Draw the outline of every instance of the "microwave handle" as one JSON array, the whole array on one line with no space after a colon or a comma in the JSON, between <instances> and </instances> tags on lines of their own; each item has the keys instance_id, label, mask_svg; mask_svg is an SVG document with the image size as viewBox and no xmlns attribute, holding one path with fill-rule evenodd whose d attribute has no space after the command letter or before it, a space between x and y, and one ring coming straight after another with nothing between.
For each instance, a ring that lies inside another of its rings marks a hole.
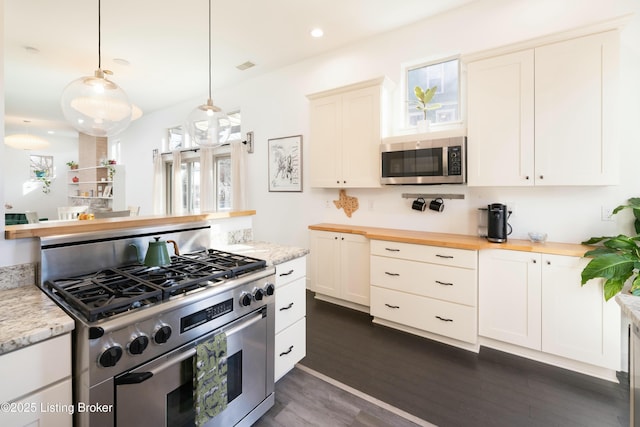
<instances>
[{"instance_id":1,"label":"microwave handle","mask_svg":"<svg viewBox=\"0 0 640 427\"><path fill-rule=\"evenodd\" d=\"M448 152L448 148L449 147L446 146L442 147L442 175L444 176L448 176L449 167L448 166L448 161L449 157Z\"/></svg>"}]
</instances>

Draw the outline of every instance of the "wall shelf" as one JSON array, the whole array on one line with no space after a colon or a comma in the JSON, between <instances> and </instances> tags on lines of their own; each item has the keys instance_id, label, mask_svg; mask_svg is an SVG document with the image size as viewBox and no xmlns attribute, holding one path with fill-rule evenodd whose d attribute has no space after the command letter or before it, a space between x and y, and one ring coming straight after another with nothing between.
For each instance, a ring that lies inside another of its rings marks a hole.
<instances>
[{"instance_id":1,"label":"wall shelf","mask_svg":"<svg viewBox=\"0 0 640 427\"><path fill-rule=\"evenodd\" d=\"M435 199L439 198L444 199L465 199L464 194L450 194L428 193L402 193L402 198L409 199L415 199L419 198L428 199Z\"/></svg>"}]
</instances>

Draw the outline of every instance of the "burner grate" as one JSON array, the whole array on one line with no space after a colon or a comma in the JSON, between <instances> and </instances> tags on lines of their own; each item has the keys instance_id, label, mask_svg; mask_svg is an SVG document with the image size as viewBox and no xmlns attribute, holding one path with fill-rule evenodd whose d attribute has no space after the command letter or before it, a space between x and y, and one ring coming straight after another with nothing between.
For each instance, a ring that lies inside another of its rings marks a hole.
<instances>
[{"instance_id":1,"label":"burner grate","mask_svg":"<svg viewBox=\"0 0 640 427\"><path fill-rule=\"evenodd\" d=\"M173 257L169 266L151 267L140 264L132 264L114 268L109 268L93 273L45 282L45 286L54 294L79 311L91 322L114 315L155 303L208 286L214 286L227 279L238 277L247 273L265 268L267 261L212 249L208 249Z\"/></svg>"},{"instance_id":2,"label":"burner grate","mask_svg":"<svg viewBox=\"0 0 640 427\"><path fill-rule=\"evenodd\" d=\"M73 307L79 310L89 321L93 321L116 314L124 312L161 301L163 297L162 290L152 284L133 278L114 269L107 269L87 275L49 281L45 283L53 293L57 295Z\"/></svg>"}]
</instances>

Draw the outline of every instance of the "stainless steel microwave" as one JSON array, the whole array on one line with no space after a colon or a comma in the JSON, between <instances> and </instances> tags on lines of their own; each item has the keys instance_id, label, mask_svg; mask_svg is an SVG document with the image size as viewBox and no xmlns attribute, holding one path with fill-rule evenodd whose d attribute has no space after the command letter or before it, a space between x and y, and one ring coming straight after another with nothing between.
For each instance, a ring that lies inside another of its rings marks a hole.
<instances>
[{"instance_id":1,"label":"stainless steel microwave","mask_svg":"<svg viewBox=\"0 0 640 427\"><path fill-rule=\"evenodd\" d=\"M381 143L381 184L461 184L466 182L466 137L461 136L433 139L421 139L417 136L412 140L400 142Z\"/></svg>"}]
</instances>

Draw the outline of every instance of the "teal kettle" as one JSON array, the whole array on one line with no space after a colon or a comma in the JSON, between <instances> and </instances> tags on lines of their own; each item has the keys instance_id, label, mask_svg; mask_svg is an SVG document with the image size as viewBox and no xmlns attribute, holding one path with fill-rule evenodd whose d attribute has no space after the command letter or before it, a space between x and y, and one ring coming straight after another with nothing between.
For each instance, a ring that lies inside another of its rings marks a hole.
<instances>
[{"instance_id":1,"label":"teal kettle","mask_svg":"<svg viewBox=\"0 0 640 427\"><path fill-rule=\"evenodd\" d=\"M165 266L171 264L171 258L167 248L167 244L172 243L175 255L179 255L179 251L177 243L173 240L164 241L159 239L161 237L154 237L155 241L150 241L148 247L144 260L144 265L153 267L156 266ZM136 252L138 252L138 247L132 244L133 247L136 248ZM138 253L138 259L140 258Z\"/></svg>"}]
</instances>

